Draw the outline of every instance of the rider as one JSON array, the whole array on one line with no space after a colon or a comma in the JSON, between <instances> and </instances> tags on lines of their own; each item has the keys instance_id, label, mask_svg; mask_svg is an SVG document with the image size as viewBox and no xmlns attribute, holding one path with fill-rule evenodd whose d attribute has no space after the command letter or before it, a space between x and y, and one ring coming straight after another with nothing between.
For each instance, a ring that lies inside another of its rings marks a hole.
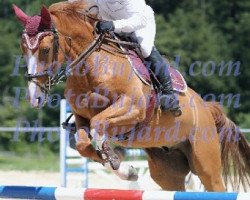
<instances>
[{"instance_id":1,"label":"rider","mask_svg":"<svg viewBox=\"0 0 250 200\"><path fill-rule=\"evenodd\" d=\"M99 8L99 14L104 21L99 21L96 26L97 33L105 33L110 31L114 31L115 33L120 34L124 33L127 34L134 33L137 39L137 41L140 45L142 54L146 61L150 63L150 68L156 76L159 81L161 85L161 89L162 93L160 99L161 107L163 111L171 111L174 116L180 116L181 112L178 99L175 97L173 89L172 83L169 72L169 64L167 64L161 56L159 52L154 45L155 39L156 29L156 25L155 21L154 12L151 7L146 4L145 0L84 0L91 5L97 5ZM76 0L68 0L71 2Z\"/></svg>"}]
</instances>

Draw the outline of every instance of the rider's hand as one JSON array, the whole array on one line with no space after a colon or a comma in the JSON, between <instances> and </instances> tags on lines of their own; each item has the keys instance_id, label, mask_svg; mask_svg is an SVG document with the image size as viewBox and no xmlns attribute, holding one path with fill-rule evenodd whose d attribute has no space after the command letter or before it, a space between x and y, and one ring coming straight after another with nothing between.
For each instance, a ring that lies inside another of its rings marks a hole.
<instances>
[{"instance_id":1,"label":"rider's hand","mask_svg":"<svg viewBox=\"0 0 250 200\"><path fill-rule=\"evenodd\" d=\"M99 34L108 32L113 31L115 30L114 23L111 21L99 21L96 26L96 32Z\"/></svg>"}]
</instances>

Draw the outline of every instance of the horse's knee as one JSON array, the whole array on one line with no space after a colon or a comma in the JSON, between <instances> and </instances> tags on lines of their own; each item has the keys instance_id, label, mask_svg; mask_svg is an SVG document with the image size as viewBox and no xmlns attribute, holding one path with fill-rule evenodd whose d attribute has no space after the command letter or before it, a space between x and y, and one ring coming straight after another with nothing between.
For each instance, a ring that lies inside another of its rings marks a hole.
<instances>
[{"instance_id":1,"label":"horse's knee","mask_svg":"<svg viewBox=\"0 0 250 200\"><path fill-rule=\"evenodd\" d=\"M81 142L77 142L76 147L77 151L84 157L89 157L93 154L93 150L94 152L95 150L91 143L82 142L81 140Z\"/></svg>"}]
</instances>

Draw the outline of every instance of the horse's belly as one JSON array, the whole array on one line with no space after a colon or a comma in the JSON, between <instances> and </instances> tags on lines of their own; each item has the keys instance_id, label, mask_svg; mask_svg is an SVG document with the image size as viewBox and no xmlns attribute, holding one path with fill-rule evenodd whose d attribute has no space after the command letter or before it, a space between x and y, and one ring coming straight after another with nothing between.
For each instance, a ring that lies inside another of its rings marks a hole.
<instances>
[{"instance_id":1,"label":"horse's belly","mask_svg":"<svg viewBox=\"0 0 250 200\"><path fill-rule=\"evenodd\" d=\"M142 129L138 131L132 131L128 134L122 135L124 134L119 134L119 141L118 138L112 138L113 142L119 145L129 148L129 147L134 148L140 148L161 147L163 146L168 147L172 147L188 139L186 130L185 128L180 125L182 124L176 124L171 127L149 126Z\"/></svg>"}]
</instances>

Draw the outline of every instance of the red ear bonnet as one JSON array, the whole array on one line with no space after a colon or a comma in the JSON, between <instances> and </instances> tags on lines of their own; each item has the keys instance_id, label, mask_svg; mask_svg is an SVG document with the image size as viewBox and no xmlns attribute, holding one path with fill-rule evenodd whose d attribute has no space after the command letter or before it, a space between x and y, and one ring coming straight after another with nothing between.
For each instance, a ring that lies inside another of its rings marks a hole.
<instances>
[{"instance_id":1,"label":"red ear bonnet","mask_svg":"<svg viewBox=\"0 0 250 200\"><path fill-rule=\"evenodd\" d=\"M50 29L51 27L51 17L48 9L44 6L43 6L41 10L41 23L40 25L45 29Z\"/></svg>"},{"instance_id":2,"label":"red ear bonnet","mask_svg":"<svg viewBox=\"0 0 250 200\"><path fill-rule=\"evenodd\" d=\"M19 8L15 5L13 5L13 8L16 16L21 23L25 26L27 23L27 19L28 21L29 16L28 16Z\"/></svg>"},{"instance_id":3,"label":"red ear bonnet","mask_svg":"<svg viewBox=\"0 0 250 200\"><path fill-rule=\"evenodd\" d=\"M29 16L25 14L22 10L15 5L13 5L13 8L18 19L24 25L25 31L29 36L34 36L41 32L48 30L46 29L51 29L51 25L52 25L51 21L51 17L48 9L44 6L42 7L41 11L41 15Z\"/></svg>"},{"instance_id":4,"label":"red ear bonnet","mask_svg":"<svg viewBox=\"0 0 250 200\"><path fill-rule=\"evenodd\" d=\"M18 19L24 26L24 32L22 36L28 47L28 49L33 50L37 49L41 40L48 35L50 35L53 33L47 29L51 29L52 23L51 17L48 9L44 6L42 7L40 15L29 16L25 14L22 10L15 5L13 5L13 8Z\"/></svg>"}]
</instances>

